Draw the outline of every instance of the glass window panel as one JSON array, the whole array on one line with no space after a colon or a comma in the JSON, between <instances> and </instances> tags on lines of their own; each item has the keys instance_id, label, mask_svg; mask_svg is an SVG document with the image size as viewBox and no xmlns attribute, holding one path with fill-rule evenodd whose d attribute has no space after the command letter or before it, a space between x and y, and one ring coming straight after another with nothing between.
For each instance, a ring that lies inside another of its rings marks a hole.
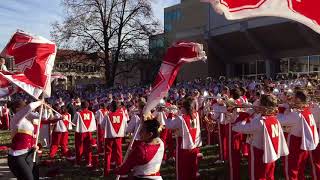
<instances>
[{"instance_id":1,"label":"glass window panel","mask_svg":"<svg viewBox=\"0 0 320 180\"><path fill-rule=\"evenodd\" d=\"M177 20L179 21L181 18L181 11L179 10L177 10Z\"/></svg>"},{"instance_id":2,"label":"glass window panel","mask_svg":"<svg viewBox=\"0 0 320 180\"><path fill-rule=\"evenodd\" d=\"M172 31L172 25L170 24L165 24L164 30L166 31L164 32L168 32Z\"/></svg>"},{"instance_id":3,"label":"glass window panel","mask_svg":"<svg viewBox=\"0 0 320 180\"><path fill-rule=\"evenodd\" d=\"M310 66L310 70L311 72L314 71L319 71L320 69L320 59L318 55L316 56L310 56L310 64L309 62Z\"/></svg>"},{"instance_id":4,"label":"glass window panel","mask_svg":"<svg viewBox=\"0 0 320 180\"><path fill-rule=\"evenodd\" d=\"M250 63L249 66L249 74L256 74L256 64L254 63Z\"/></svg>"},{"instance_id":5,"label":"glass window panel","mask_svg":"<svg viewBox=\"0 0 320 180\"><path fill-rule=\"evenodd\" d=\"M245 70L244 74L246 75L250 74L249 69L249 64L244 64L244 68L245 66L244 70Z\"/></svg>"},{"instance_id":6,"label":"glass window panel","mask_svg":"<svg viewBox=\"0 0 320 180\"><path fill-rule=\"evenodd\" d=\"M281 59L280 62L280 73L288 73L289 71L288 66L289 60L287 59Z\"/></svg>"},{"instance_id":7,"label":"glass window panel","mask_svg":"<svg viewBox=\"0 0 320 180\"><path fill-rule=\"evenodd\" d=\"M293 72L308 72L308 57L293 57L295 58L290 58L290 71Z\"/></svg>"},{"instance_id":8,"label":"glass window panel","mask_svg":"<svg viewBox=\"0 0 320 180\"><path fill-rule=\"evenodd\" d=\"M257 61L257 72L258 74L262 74L266 73L265 61Z\"/></svg>"}]
</instances>

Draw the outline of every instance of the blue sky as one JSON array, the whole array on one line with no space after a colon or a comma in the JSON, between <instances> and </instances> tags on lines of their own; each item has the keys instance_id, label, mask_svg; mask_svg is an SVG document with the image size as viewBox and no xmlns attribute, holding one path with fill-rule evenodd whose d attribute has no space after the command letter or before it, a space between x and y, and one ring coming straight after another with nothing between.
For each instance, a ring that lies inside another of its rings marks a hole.
<instances>
[{"instance_id":1,"label":"blue sky","mask_svg":"<svg viewBox=\"0 0 320 180\"><path fill-rule=\"evenodd\" d=\"M0 53L13 33L18 29L24 30L31 33L43 36L50 39L50 34L51 24L56 21L62 21L64 16L63 8L61 5L61 0L0 0ZM181 1L177 0L150 0L152 1L154 13L157 18L163 23L163 8L176 4Z\"/></svg>"}]
</instances>

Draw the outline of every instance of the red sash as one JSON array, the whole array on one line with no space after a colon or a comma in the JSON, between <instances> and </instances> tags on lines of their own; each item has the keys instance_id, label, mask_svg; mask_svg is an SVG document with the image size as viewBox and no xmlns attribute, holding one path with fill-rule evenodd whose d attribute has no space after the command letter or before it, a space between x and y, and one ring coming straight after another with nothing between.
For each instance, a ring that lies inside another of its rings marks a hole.
<instances>
[{"instance_id":1,"label":"red sash","mask_svg":"<svg viewBox=\"0 0 320 180\"><path fill-rule=\"evenodd\" d=\"M62 114L63 118L63 122L67 129L68 129L69 124L70 122L69 123L70 118L70 114L68 113L64 113L66 114Z\"/></svg>"},{"instance_id":2,"label":"red sash","mask_svg":"<svg viewBox=\"0 0 320 180\"><path fill-rule=\"evenodd\" d=\"M103 116L105 116L108 112L108 110L106 109L100 109L100 111L101 111Z\"/></svg>"},{"instance_id":3,"label":"red sash","mask_svg":"<svg viewBox=\"0 0 320 180\"><path fill-rule=\"evenodd\" d=\"M31 149L34 143L33 141L33 137L31 135L23 133L16 133L12 140L11 147L12 150L18 150L27 149Z\"/></svg>"},{"instance_id":4,"label":"red sash","mask_svg":"<svg viewBox=\"0 0 320 180\"><path fill-rule=\"evenodd\" d=\"M239 115L234 123L235 123L239 122L244 121L248 122L250 118L250 117L249 113L245 112L239 112Z\"/></svg>"},{"instance_id":5,"label":"red sash","mask_svg":"<svg viewBox=\"0 0 320 180\"><path fill-rule=\"evenodd\" d=\"M313 139L315 140L315 132L316 128L315 121L313 118L312 114L309 107L308 107L304 109L301 113L303 116L305 120L310 128L312 132Z\"/></svg>"},{"instance_id":6,"label":"red sash","mask_svg":"<svg viewBox=\"0 0 320 180\"><path fill-rule=\"evenodd\" d=\"M109 118L111 125L112 123L113 129L114 129L116 133L118 133L121 127L123 119L124 113L122 109L119 109L115 112L110 112L109 114Z\"/></svg>"},{"instance_id":7,"label":"red sash","mask_svg":"<svg viewBox=\"0 0 320 180\"><path fill-rule=\"evenodd\" d=\"M274 150L278 155L279 136L279 132L280 134L279 128L282 128L279 125L278 121L275 116L266 116L264 120L266 129L267 129L268 133L269 136L272 142Z\"/></svg>"},{"instance_id":8,"label":"red sash","mask_svg":"<svg viewBox=\"0 0 320 180\"><path fill-rule=\"evenodd\" d=\"M91 123L93 116L92 118L93 113L91 111L87 110L82 110L80 113L81 119L84 124L85 125L88 130L89 128Z\"/></svg>"},{"instance_id":9,"label":"red sash","mask_svg":"<svg viewBox=\"0 0 320 180\"><path fill-rule=\"evenodd\" d=\"M193 141L193 143L195 143L197 128L196 123L197 123L195 118L193 123L192 124L190 115L183 115L183 118L186 124L188 129Z\"/></svg>"}]
</instances>

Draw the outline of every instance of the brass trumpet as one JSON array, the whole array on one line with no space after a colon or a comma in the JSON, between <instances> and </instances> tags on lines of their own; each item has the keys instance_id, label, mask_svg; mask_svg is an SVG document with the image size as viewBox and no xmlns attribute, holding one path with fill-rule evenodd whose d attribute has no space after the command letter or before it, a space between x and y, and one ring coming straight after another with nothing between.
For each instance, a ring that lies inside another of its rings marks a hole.
<instances>
[{"instance_id":1,"label":"brass trumpet","mask_svg":"<svg viewBox=\"0 0 320 180\"><path fill-rule=\"evenodd\" d=\"M206 116L203 117L203 122L207 123L206 124L206 127L210 133L214 132L215 126L214 122L212 121L214 120L211 120Z\"/></svg>"}]
</instances>

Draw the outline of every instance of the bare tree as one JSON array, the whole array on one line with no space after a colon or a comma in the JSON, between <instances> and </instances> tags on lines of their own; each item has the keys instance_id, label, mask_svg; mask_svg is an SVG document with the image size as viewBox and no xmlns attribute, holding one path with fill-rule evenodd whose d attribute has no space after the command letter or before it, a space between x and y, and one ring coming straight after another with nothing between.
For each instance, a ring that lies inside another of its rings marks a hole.
<instances>
[{"instance_id":1,"label":"bare tree","mask_svg":"<svg viewBox=\"0 0 320 180\"><path fill-rule=\"evenodd\" d=\"M109 86L113 86L115 77L120 74L117 70L119 59L126 54L139 53L145 53L147 50L148 37L155 32L159 25L153 16L150 0L63 0L63 4L65 8L66 16L63 22L56 22L52 25L53 29L51 35L61 48L66 48L91 53L96 52L104 63L106 83Z\"/></svg>"}]
</instances>

